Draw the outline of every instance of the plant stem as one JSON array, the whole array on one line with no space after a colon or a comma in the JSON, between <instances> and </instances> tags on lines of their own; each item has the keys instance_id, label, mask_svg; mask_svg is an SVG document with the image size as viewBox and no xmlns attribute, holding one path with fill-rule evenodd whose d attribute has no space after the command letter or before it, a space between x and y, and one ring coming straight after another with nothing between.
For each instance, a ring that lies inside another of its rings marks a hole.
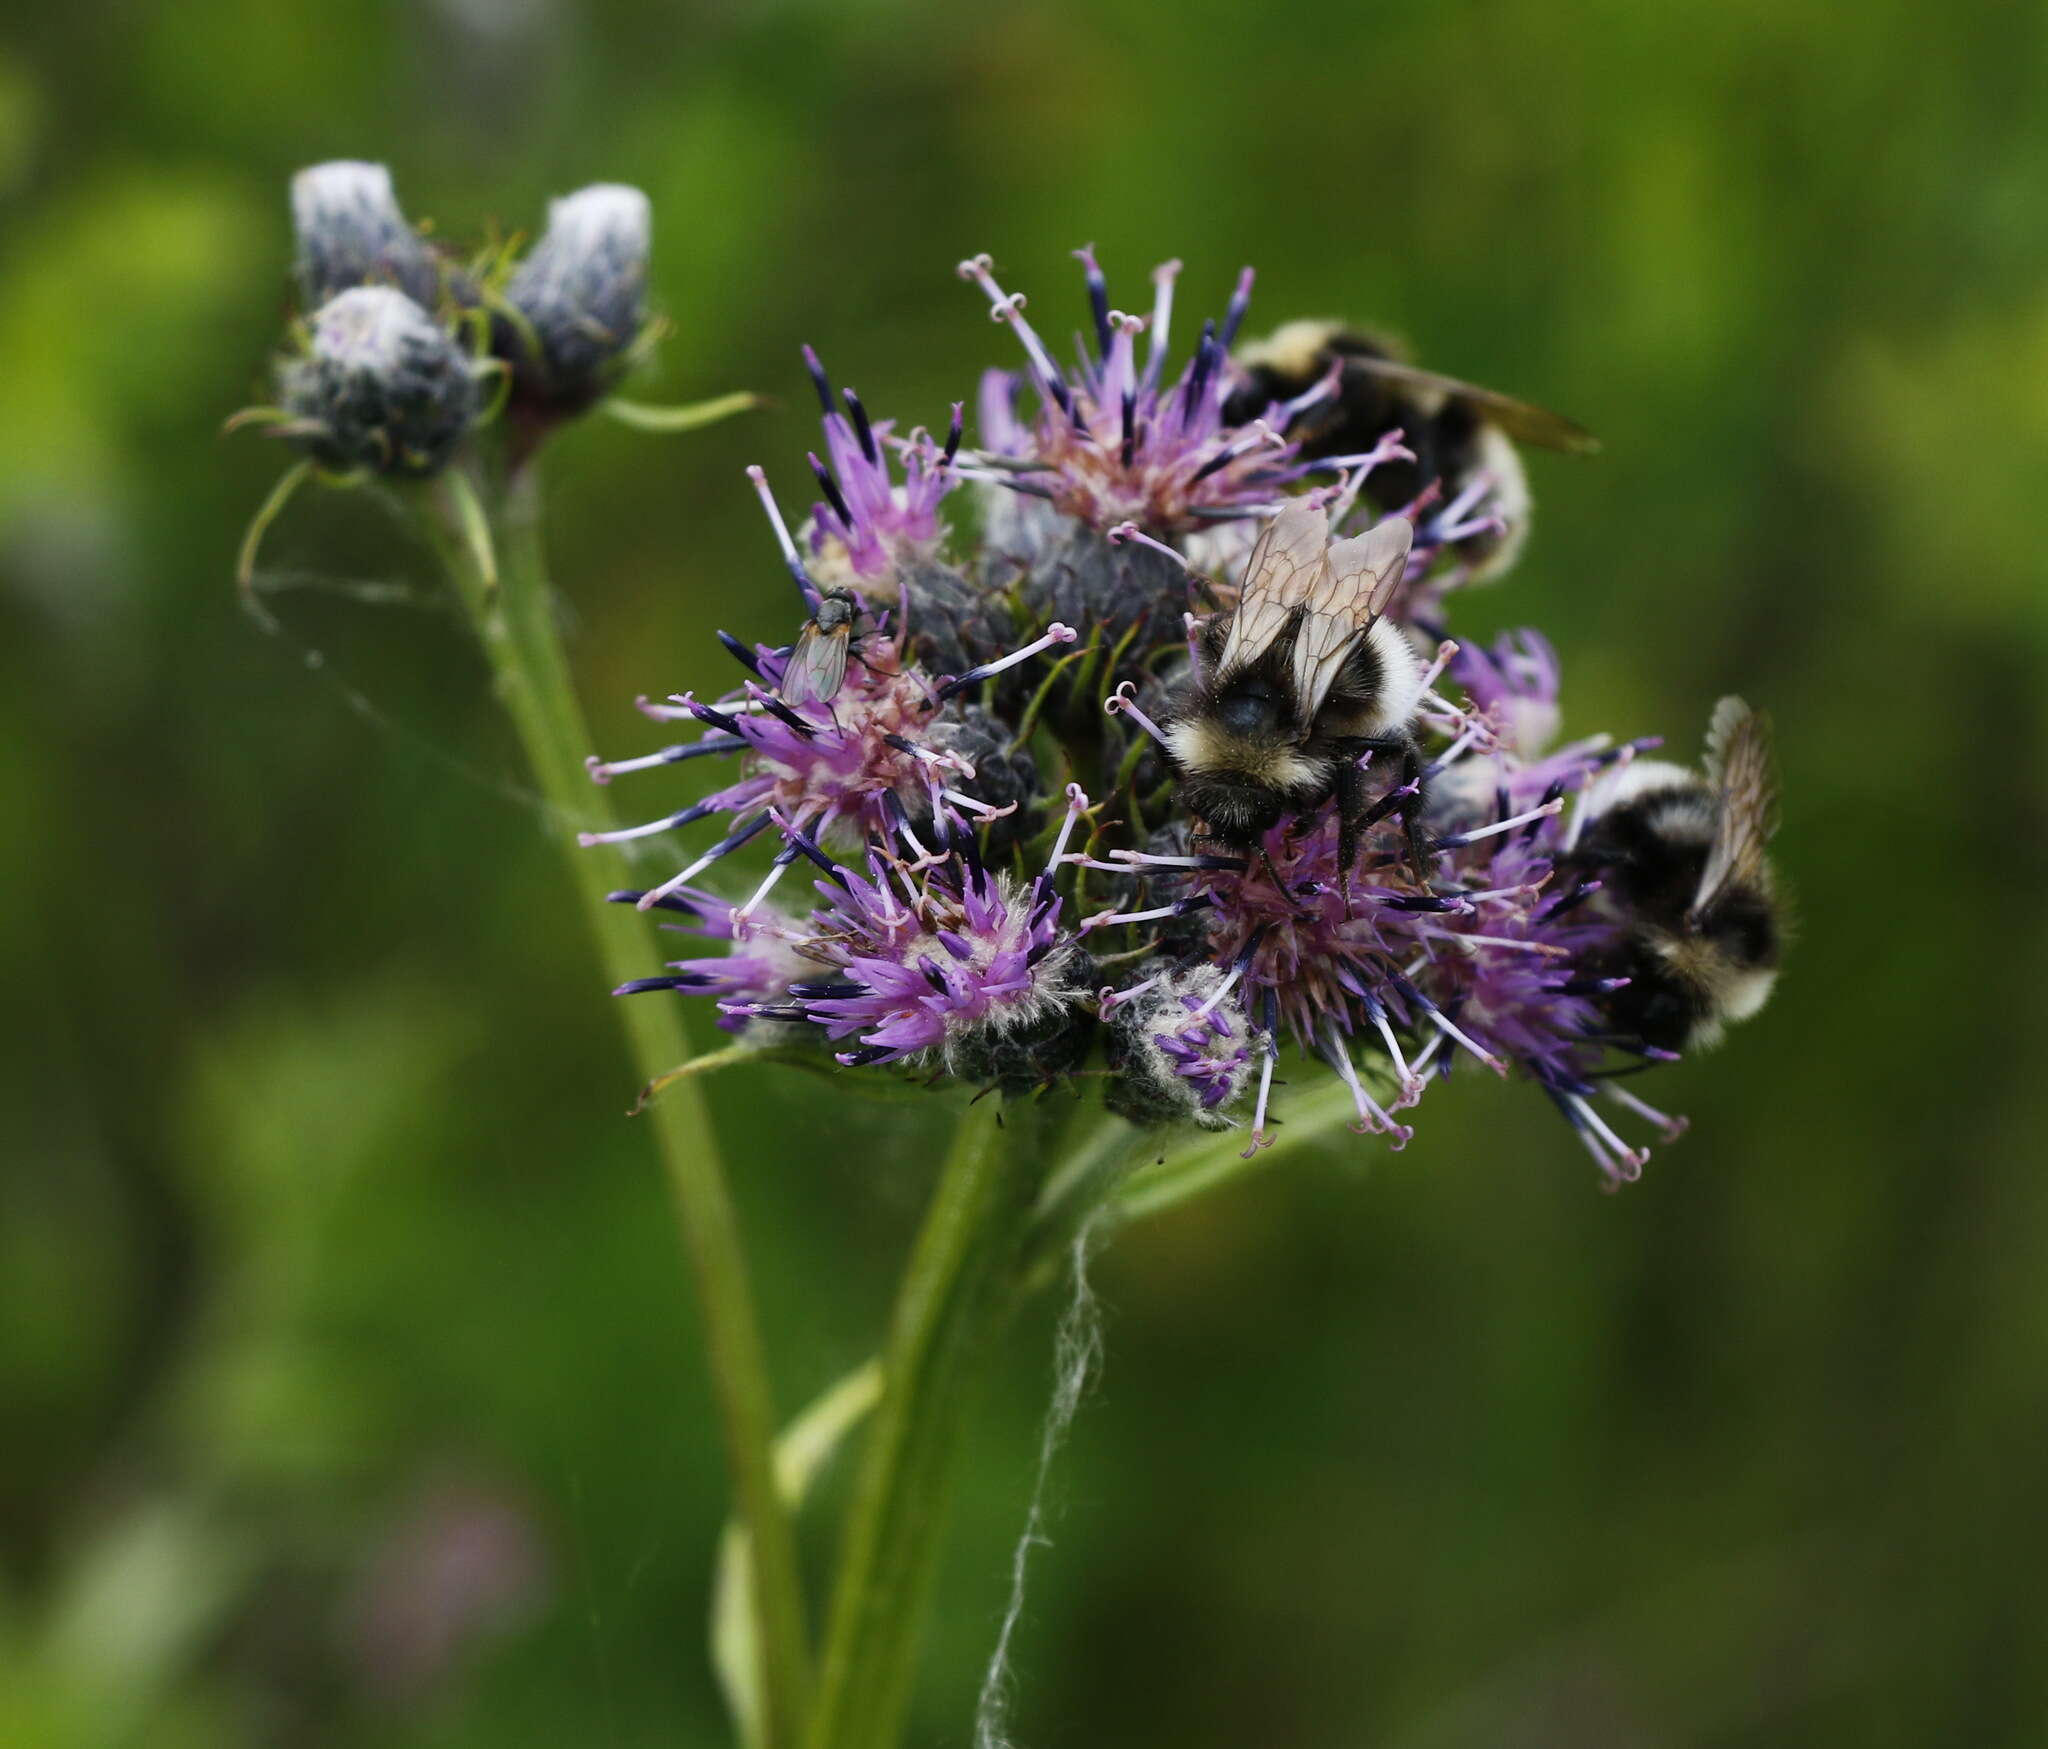
<instances>
[{"instance_id":1,"label":"plant stem","mask_svg":"<svg viewBox=\"0 0 2048 1749\"><path fill-rule=\"evenodd\" d=\"M741 1522L748 1534L766 1742L777 1749L799 1743L809 1699L809 1654L792 1522L775 1481L772 1452L776 1421L764 1351L733 1205L698 1084L683 1078L650 1105L645 1120L657 1138L697 1284L714 1391ZM633 909L607 903L609 863L573 844L570 827L610 824L602 791L590 783L583 761L591 746L556 627L542 540L538 481L530 464L493 483L485 496L482 530L466 480L441 483L430 522L550 811L609 983L642 975L656 955ZM640 999L616 1003L643 1082L652 1082L684 1061L689 1051L672 1002Z\"/></svg>"},{"instance_id":2,"label":"plant stem","mask_svg":"<svg viewBox=\"0 0 2048 1749\"><path fill-rule=\"evenodd\" d=\"M845 1534L809 1749L889 1749L900 1737L941 1546L948 1496L968 1408L987 1353L1013 1306L1016 1268L1043 1173L1034 1155L1036 1111L1017 1102L995 1112L990 1101L965 1112L902 1283L885 1355L885 1391L875 1414Z\"/></svg>"}]
</instances>

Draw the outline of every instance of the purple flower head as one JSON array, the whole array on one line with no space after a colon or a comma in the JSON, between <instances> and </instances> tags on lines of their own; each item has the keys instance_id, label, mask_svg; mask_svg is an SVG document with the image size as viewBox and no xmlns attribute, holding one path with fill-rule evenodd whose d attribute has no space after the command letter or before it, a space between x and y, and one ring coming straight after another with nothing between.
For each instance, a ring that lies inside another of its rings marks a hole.
<instances>
[{"instance_id":1,"label":"purple flower head","mask_svg":"<svg viewBox=\"0 0 2048 1749\"><path fill-rule=\"evenodd\" d=\"M1252 1147L1266 1140L1266 1105L1281 1036L1341 1076L1357 1109L1356 1128L1404 1145L1413 1132L1393 1114L1418 1103L1432 1076L1462 1051L1498 1074L1514 1069L1537 1081L1565 1113L1611 1181L1635 1175L1647 1154L1618 1139L1589 1101L1604 1093L1669 1129L1672 1122L1594 1076L1603 1055L1596 998L1613 984L1598 969L1614 942L1614 927L1582 904L1590 884L1557 875L1568 844L1567 796L1633 750L1590 741L1538 760L1520 759L1491 709L1473 699L1455 706L1426 690L1422 724L1450 740L1429 771L1435 869L1426 889L1409 872L1402 835L1391 818L1368 833L1348 877L1338 866L1340 836L1334 803L1274 826L1251 852L1111 851L1103 861L1085 853L1068 860L1156 883L1159 905L1090 916L1083 930L1150 924L1178 934L1253 1020L1262 1059ZM1483 668L1489 707L1555 686L1547 648L1510 644ZM1383 1102L1367 1081L1389 1090Z\"/></svg>"},{"instance_id":2,"label":"purple flower head","mask_svg":"<svg viewBox=\"0 0 2048 1749\"><path fill-rule=\"evenodd\" d=\"M679 888L656 900L657 908L683 916L689 921L662 927L730 944L723 955L668 962L669 974L632 980L612 991L615 996L675 990L717 998L721 1005L720 1027L736 1033L747 1026L747 1017L727 1005L768 1002L784 997L793 983L815 973L816 965L800 953L801 932L787 916L758 897L744 910L715 895L695 888ZM607 895L614 903L638 903L646 896L639 890L623 890Z\"/></svg>"},{"instance_id":3,"label":"purple flower head","mask_svg":"<svg viewBox=\"0 0 2048 1749\"><path fill-rule=\"evenodd\" d=\"M640 699L640 709L657 720L691 720L705 725L704 735L634 759L586 762L594 781L708 755L738 757L738 779L683 810L638 825L580 836L585 846L651 837L717 815L731 816L727 834L681 871L641 897L641 908L652 907L774 823L786 837L760 895L796 861L802 837L840 848L900 840L923 858L979 825L1010 815L1019 801L996 805L962 789L977 773L964 747L987 741L949 700L986 677L1075 638L1071 628L1056 623L1029 645L959 676L937 681L905 656L882 616L852 633L843 676L829 699L790 686L796 649L745 645L721 632L721 641L750 677L712 704L683 693L662 704ZM804 565L758 469L750 469L789 566L813 611L821 594Z\"/></svg>"},{"instance_id":4,"label":"purple flower head","mask_svg":"<svg viewBox=\"0 0 2048 1749\"><path fill-rule=\"evenodd\" d=\"M958 853L912 860L893 850L871 849L865 875L831 863L799 837L796 842L829 868L832 878L815 883L824 902L801 927L800 952L820 968L812 978L792 985L784 1001L728 1004L738 1014L814 1023L833 1041L855 1041L838 1059L850 1065L930 1061L961 1078L993 1081L1014 1092L1049 1080L1076 1063L1088 1044L1079 1011L1089 996L1092 963L1072 933L1060 930L1062 902L1045 876L1023 887ZM1085 799L1070 798L1068 829Z\"/></svg>"},{"instance_id":5,"label":"purple flower head","mask_svg":"<svg viewBox=\"0 0 2048 1749\"><path fill-rule=\"evenodd\" d=\"M920 426L906 439L894 439L890 421L873 422L853 389L844 390L844 411L835 402L831 384L813 349L804 347L804 357L822 406L826 457L812 453L808 458L823 494L801 536L813 580L824 587L846 585L883 594L904 559L930 556L943 534L937 505L960 482L956 464L962 433L963 407L956 402L946 442L942 445ZM895 449L905 477L899 486L889 458Z\"/></svg>"},{"instance_id":6,"label":"purple flower head","mask_svg":"<svg viewBox=\"0 0 2048 1749\"><path fill-rule=\"evenodd\" d=\"M1526 482L1505 434L1487 435L1485 392L1343 364L1230 361L1251 278L1173 374L1166 347L1178 263L1159 269L1149 318L1115 311L1092 251L1082 251L1093 329L1059 365L980 256L960 267L1023 344L1027 369L984 379L979 451L961 454L959 409L943 444L921 428L900 439L805 355L825 414L816 505L793 536L759 469L751 469L804 620L786 647L719 636L745 673L722 695L683 693L642 708L694 737L637 758L590 764L596 780L709 755L736 761L723 786L681 811L586 841L636 840L716 817L719 838L669 880L618 897L673 912L725 949L622 987L711 994L733 1027L767 1025L826 1041L849 1067L899 1065L1019 1096L1075 1074L1100 1039L1104 1105L1136 1124L1248 1129L1247 1155L1269 1144L1301 1077L1281 1053L1335 1076L1305 1113L1351 1107L1354 1129L1404 1147L1423 1098L1464 1060L1536 1084L1614 1185L1638 1175L1648 1152L1622 1131L1681 1129L1619 1079L1707 1036L1711 953L1745 974L1726 1017L1754 1012L1776 973L1768 869L1752 872L1769 828L1767 749L1752 712L1718 713L1700 773L1634 760L1654 741L1561 740L1561 666L1533 630L1461 650L1438 625L1453 589L1501 569L1527 526ZM1355 612L1340 585L1295 565L1278 617L1246 616L1248 659L1288 676L1340 654L1347 688L1289 716L1298 767L1179 733L1205 712L1226 724L1201 613L1233 614L1259 524L1304 497L1333 530L1397 515L1409 526L1407 566ZM765 875L744 900L716 899L690 883L756 836L775 848ZM943 498L963 478L984 496L978 544L944 548ZM1098 773L1099 810L1070 783L1065 821L1048 815L1042 772ZM776 889L801 861L824 873L807 908ZM1714 857L1758 891L1707 889ZM1632 847L1661 832L1649 869ZM1247 809L1238 790L1279 786Z\"/></svg>"},{"instance_id":7,"label":"purple flower head","mask_svg":"<svg viewBox=\"0 0 2048 1749\"><path fill-rule=\"evenodd\" d=\"M1217 968L1199 963L1179 968L1168 964L1122 990L1101 992L1100 1009L1108 1024L1108 1053L1113 1076L1108 1098L1110 1109L1142 1125L1184 1120L1206 1128L1225 1128L1234 1121L1228 1111L1244 1091L1253 1062L1255 1040L1243 1008Z\"/></svg>"},{"instance_id":8,"label":"purple flower head","mask_svg":"<svg viewBox=\"0 0 2048 1749\"><path fill-rule=\"evenodd\" d=\"M1053 510L1105 532L1128 520L1154 536L1180 535L1269 506L1288 483L1315 469L1335 469L1343 458L1305 463L1275 425L1259 418L1241 426L1226 422L1222 408L1231 388L1225 361L1249 300L1252 272L1245 269L1222 323L1207 322L1192 357L1171 381L1164 371L1178 261L1154 270L1155 304L1149 319L1113 310L1091 248L1075 252L1085 268L1093 318L1094 347L1081 343L1077 369L1064 372L1022 314L1024 296L1002 292L985 254L960 264L959 273L984 290L995 320L1009 323L1022 341L1029 362L1022 375L993 370L984 377L978 408L982 451L974 477L1050 503ZM1026 416L1017 406L1018 389L1027 383L1037 396L1037 411ZM1137 342L1142 333L1148 342L1141 360Z\"/></svg>"},{"instance_id":9,"label":"purple flower head","mask_svg":"<svg viewBox=\"0 0 2048 1749\"><path fill-rule=\"evenodd\" d=\"M1540 759L1555 740L1561 724L1561 666L1551 645L1536 631L1526 628L1500 636L1490 649L1476 645L1460 646L1449 663L1448 676L1464 690L1470 708L1488 719L1506 750L1525 762Z\"/></svg>"}]
</instances>

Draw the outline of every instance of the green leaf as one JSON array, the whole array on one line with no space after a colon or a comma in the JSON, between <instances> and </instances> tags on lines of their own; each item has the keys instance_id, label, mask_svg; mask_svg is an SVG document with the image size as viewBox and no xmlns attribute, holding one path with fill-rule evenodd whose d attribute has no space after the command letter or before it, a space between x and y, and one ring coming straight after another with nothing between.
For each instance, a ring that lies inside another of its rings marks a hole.
<instances>
[{"instance_id":1,"label":"green leaf","mask_svg":"<svg viewBox=\"0 0 2048 1749\"><path fill-rule=\"evenodd\" d=\"M633 428L651 433L672 434L692 431L766 404L762 396L742 391L691 404L672 406L654 406L613 396L601 403L601 409L614 419Z\"/></svg>"}]
</instances>

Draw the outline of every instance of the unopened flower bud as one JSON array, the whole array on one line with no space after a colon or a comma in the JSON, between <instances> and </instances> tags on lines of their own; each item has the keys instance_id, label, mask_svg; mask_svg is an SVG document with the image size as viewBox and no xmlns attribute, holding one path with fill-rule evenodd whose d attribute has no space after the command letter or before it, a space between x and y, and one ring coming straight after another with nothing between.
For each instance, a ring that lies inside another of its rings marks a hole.
<instances>
[{"instance_id":1,"label":"unopened flower bud","mask_svg":"<svg viewBox=\"0 0 2048 1749\"><path fill-rule=\"evenodd\" d=\"M1152 961L1140 968L1148 974L1118 996L1106 998L1106 1051L1113 1074L1107 1093L1108 1109L1143 1127L1180 1121L1217 1129L1231 1124L1230 1109L1244 1091L1252 1061L1251 1030L1224 974L1210 964L1176 968L1169 962Z\"/></svg>"},{"instance_id":2,"label":"unopened flower bud","mask_svg":"<svg viewBox=\"0 0 2048 1749\"><path fill-rule=\"evenodd\" d=\"M552 202L546 230L511 279L504 296L519 320L499 325L498 348L514 369L515 395L531 408L556 416L578 413L605 394L623 367L623 356L642 330L651 232L651 206L644 192L623 184L597 184Z\"/></svg>"},{"instance_id":3,"label":"unopened flower bud","mask_svg":"<svg viewBox=\"0 0 2048 1749\"><path fill-rule=\"evenodd\" d=\"M478 395L469 361L448 334L413 300L391 286L358 286L337 294L313 313L307 353L284 363L280 371L281 400L293 420L288 432L323 466L340 470L365 468L384 474L426 476L438 472L447 462L477 413Z\"/></svg>"},{"instance_id":4,"label":"unopened flower bud","mask_svg":"<svg viewBox=\"0 0 2048 1749\"><path fill-rule=\"evenodd\" d=\"M292 180L291 201L297 248L295 267L306 309L318 308L343 291L363 285L392 285L426 309L435 307L440 280L434 257L406 219L396 200L388 168L378 164L338 159L299 171Z\"/></svg>"}]
</instances>

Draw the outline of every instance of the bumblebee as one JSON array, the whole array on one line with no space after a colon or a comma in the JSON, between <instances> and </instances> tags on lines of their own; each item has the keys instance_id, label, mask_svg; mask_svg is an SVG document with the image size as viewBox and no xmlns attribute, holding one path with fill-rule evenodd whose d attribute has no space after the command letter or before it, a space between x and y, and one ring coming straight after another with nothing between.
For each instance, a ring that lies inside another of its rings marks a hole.
<instances>
[{"instance_id":1,"label":"bumblebee","mask_svg":"<svg viewBox=\"0 0 2048 1749\"><path fill-rule=\"evenodd\" d=\"M1602 909L1628 926L1623 943L1599 969L1630 981L1605 999L1605 1015L1618 1037L1658 1050L1679 1052L1718 1044L1727 1025L1748 1019L1763 1007L1774 986L1786 932L1784 909L1765 849L1776 827L1776 790L1766 721L1738 698L1727 697L1713 711L1700 772L1661 761L1638 761L1609 770L1588 791L1582 832L1565 861L1583 879L1600 881Z\"/></svg>"},{"instance_id":2,"label":"bumblebee","mask_svg":"<svg viewBox=\"0 0 2048 1749\"><path fill-rule=\"evenodd\" d=\"M1294 501L1264 528L1250 554L1235 609L1212 617L1199 633L1197 673L1164 729L1181 803L1204 827L1203 837L1249 850L1285 815L1307 813L1336 797L1340 823L1339 868L1350 869L1362 832L1398 807L1418 879L1429 879L1416 833L1425 805L1422 759L1413 721L1423 688L1423 665L1410 642L1381 612L1403 576L1413 537L1412 525L1396 516L1353 538L1331 542L1328 512L1305 499ZM1398 781L1373 803L1361 761L1369 753L1398 759Z\"/></svg>"},{"instance_id":3,"label":"bumblebee","mask_svg":"<svg viewBox=\"0 0 2048 1749\"><path fill-rule=\"evenodd\" d=\"M1454 544L1476 580L1495 576L1512 566L1525 537L1533 502L1517 442L1573 453L1597 450L1598 442L1575 421L1512 397L1412 366L1393 343L1328 321L1295 321L1240 349L1235 361L1240 382L1225 406L1225 418L1241 424L1262 414L1268 405L1304 396L1335 368L1340 371L1335 396L1304 408L1288 430L1307 458L1363 454L1394 429L1416 460L1383 464L1368 480L1367 492L1386 509L1399 509L1439 481L1445 502L1454 503L1484 476L1491 509L1503 526L1468 535Z\"/></svg>"}]
</instances>

